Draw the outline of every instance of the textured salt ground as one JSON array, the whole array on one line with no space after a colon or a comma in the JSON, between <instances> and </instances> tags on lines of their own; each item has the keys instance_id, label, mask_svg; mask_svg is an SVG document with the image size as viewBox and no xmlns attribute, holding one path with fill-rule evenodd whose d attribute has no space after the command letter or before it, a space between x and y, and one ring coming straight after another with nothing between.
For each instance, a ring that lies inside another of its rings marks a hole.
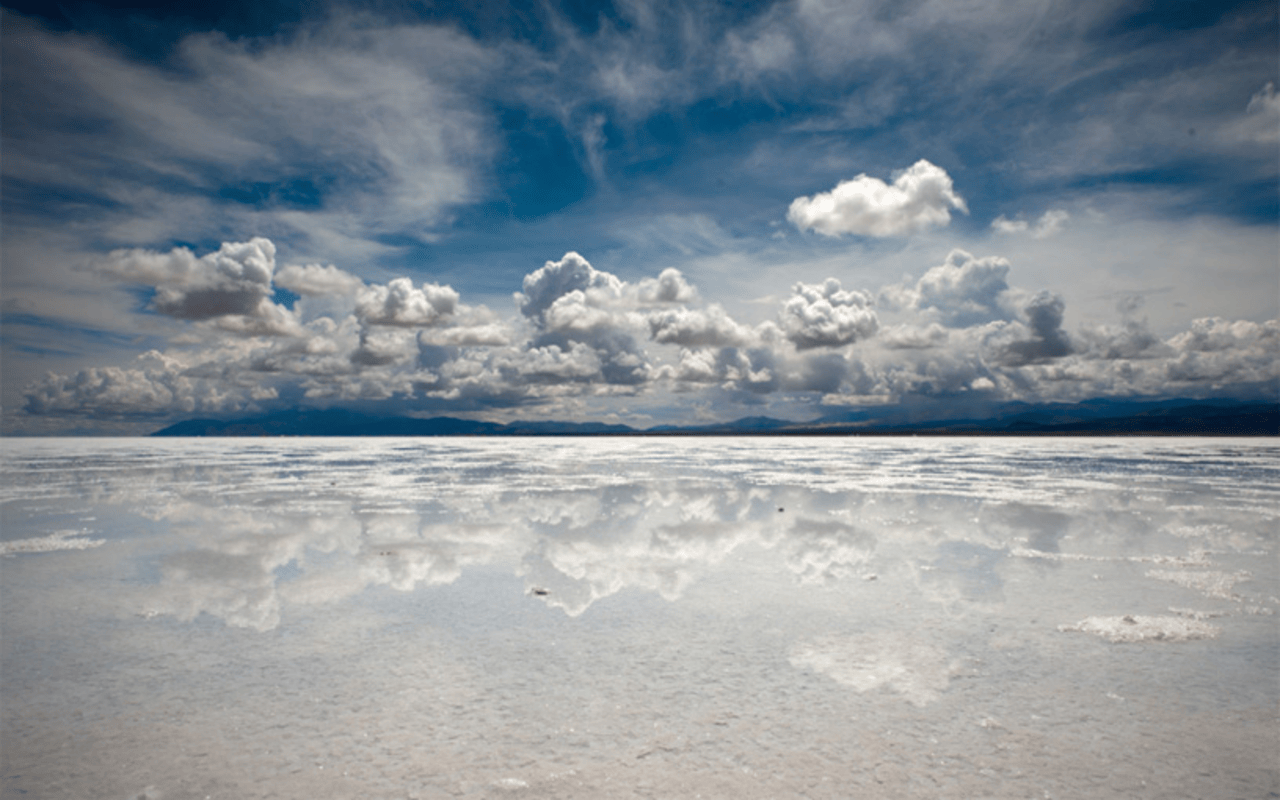
<instances>
[{"instance_id":1,"label":"textured salt ground","mask_svg":"<svg viewBox=\"0 0 1280 800\"><path fill-rule=\"evenodd\" d=\"M987 685L991 665L959 678L925 711L894 691L857 692L819 675L791 671L770 653L746 650L760 641L717 630L681 644L644 641L587 666L527 636L494 641L462 658L432 657L424 642L386 637L365 642L378 656L352 649L321 675L308 674L302 653L295 664L240 657L136 661L120 665L129 678L104 687L115 703L100 716L78 716L70 729L44 709L18 709L26 722L6 744L6 760L24 761L38 797L126 796L152 785L165 797L504 797L666 797L686 794L843 797L854 791L892 797L1163 796L1264 796L1277 787L1268 757L1274 729L1257 712L1187 710L1174 686L1146 686L1123 697L1061 680L1025 654L1000 667L1024 677ZM182 691L174 691L170 676L181 667L204 674ZM5 791L32 787L6 770Z\"/></svg>"},{"instance_id":2,"label":"textured salt ground","mask_svg":"<svg viewBox=\"0 0 1280 800\"><path fill-rule=\"evenodd\" d=\"M210 447L196 465L110 454L91 477L56 461L4 483L9 496L26 481L32 516L12 515L41 535L76 525L58 510L92 495L85 535L109 540L93 550L26 553L1 560L0 795L7 797L570 797L1264 797L1277 792L1276 619L1245 610L1273 605L1275 470L1252 450L1233 474L1201 469L1178 447L1107 446L1123 463L1027 449L956 459L885 447L841 462L836 449L772 443L725 460L715 447L629 448L624 454L512 445L456 454L378 444L365 451L291 444L291 458L318 462L280 471L278 451ZM1122 642L1057 630L1088 619L1167 618L1219 627L1218 638ZM1242 574L1220 595L1215 577ZM543 598L527 592L533 580L550 588ZM580 458L546 460L544 449Z\"/></svg>"},{"instance_id":3,"label":"textured salt ground","mask_svg":"<svg viewBox=\"0 0 1280 800\"><path fill-rule=\"evenodd\" d=\"M954 638L971 630L905 614L919 634L810 635L833 620L795 618L775 607L772 618L719 619L684 609L709 600L695 592L683 606L629 593L594 614L570 620L510 590L510 625L471 631L416 624L402 594L385 597L405 617L319 615L291 632L228 631L213 625L116 626L97 658L66 662L63 648L51 649L34 676L5 676L19 692L5 710L5 796L27 788L42 797L129 796L150 785L165 797L492 797L849 796L850 792L890 797L1263 796L1277 787L1270 760L1275 720L1248 708L1225 709L1154 650L1147 649L1143 680L1111 656L1113 645L1029 627L1014 640L1043 635L1059 649L1047 655L1028 643ZM844 649L846 656L934 675L923 698L911 682L859 686L793 663L788 655L817 643ZM440 619L493 595L493 586L463 586L468 602L428 594L419 600ZM24 778L8 778L13 763L24 763ZM1063 659L1079 667L1064 674Z\"/></svg>"}]
</instances>

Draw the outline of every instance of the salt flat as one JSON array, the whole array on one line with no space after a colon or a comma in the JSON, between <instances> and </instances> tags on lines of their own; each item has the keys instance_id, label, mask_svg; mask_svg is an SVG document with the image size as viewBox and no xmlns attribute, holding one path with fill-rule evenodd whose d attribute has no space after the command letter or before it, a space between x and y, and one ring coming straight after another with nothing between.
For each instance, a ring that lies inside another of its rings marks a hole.
<instances>
[{"instance_id":1,"label":"salt flat","mask_svg":"<svg viewBox=\"0 0 1280 800\"><path fill-rule=\"evenodd\" d=\"M586 439L5 440L0 469L0 793L4 798L873 797L1263 797L1279 792L1280 612L1280 446L1266 439Z\"/></svg>"}]
</instances>

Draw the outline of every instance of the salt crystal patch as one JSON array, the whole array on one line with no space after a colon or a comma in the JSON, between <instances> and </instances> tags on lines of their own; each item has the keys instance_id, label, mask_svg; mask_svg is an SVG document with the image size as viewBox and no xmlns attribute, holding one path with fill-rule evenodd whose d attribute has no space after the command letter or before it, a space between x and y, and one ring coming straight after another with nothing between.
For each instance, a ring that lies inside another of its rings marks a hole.
<instances>
[{"instance_id":1,"label":"salt crystal patch","mask_svg":"<svg viewBox=\"0 0 1280 800\"><path fill-rule=\"evenodd\" d=\"M1226 616L1226 614L1221 612L1206 612L1187 608L1175 607L1169 607L1169 611L1179 616L1198 620L1202 620Z\"/></svg>"},{"instance_id":2,"label":"salt crystal patch","mask_svg":"<svg viewBox=\"0 0 1280 800\"><path fill-rule=\"evenodd\" d=\"M1182 641L1216 637L1220 631L1218 627L1200 620L1174 616L1155 616L1126 615L1107 617L1089 617L1074 625L1063 625L1058 627L1059 631L1092 633L1113 642L1164 641Z\"/></svg>"},{"instance_id":3,"label":"salt crystal patch","mask_svg":"<svg viewBox=\"0 0 1280 800\"><path fill-rule=\"evenodd\" d=\"M48 536L0 542L0 555L8 555L20 553L30 553L49 552L65 550L81 550L100 546L105 543L106 539L93 539L78 537L79 531L59 531Z\"/></svg>"}]
</instances>

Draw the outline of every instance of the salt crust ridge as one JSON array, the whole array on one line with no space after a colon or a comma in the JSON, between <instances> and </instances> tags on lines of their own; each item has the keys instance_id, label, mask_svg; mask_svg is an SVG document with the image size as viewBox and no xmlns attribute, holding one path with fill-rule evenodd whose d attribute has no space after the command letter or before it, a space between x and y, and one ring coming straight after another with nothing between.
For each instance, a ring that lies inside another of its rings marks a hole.
<instances>
[{"instance_id":1,"label":"salt crust ridge","mask_svg":"<svg viewBox=\"0 0 1280 800\"><path fill-rule=\"evenodd\" d=\"M1079 632L1095 634L1115 643L1125 643L1145 641L1158 641L1175 642L1216 637L1220 631L1219 627L1200 620L1177 616L1145 616L1125 615L1108 617L1091 616L1073 625L1061 625L1057 629L1064 632Z\"/></svg>"},{"instance_id":2,"label":"salt crust ridge","mask_svg":"<svg viewBox=\"0 0 1280 800\"><path fill-rule=\"evenodd\" d=\"M68 550L82 550L103 545L106 539L92 539L79 537L80 531L59 531L44 537L29 538L0 543L0 556L9 556L21 553L35 553Z\"/></svg>"}]
</instances>

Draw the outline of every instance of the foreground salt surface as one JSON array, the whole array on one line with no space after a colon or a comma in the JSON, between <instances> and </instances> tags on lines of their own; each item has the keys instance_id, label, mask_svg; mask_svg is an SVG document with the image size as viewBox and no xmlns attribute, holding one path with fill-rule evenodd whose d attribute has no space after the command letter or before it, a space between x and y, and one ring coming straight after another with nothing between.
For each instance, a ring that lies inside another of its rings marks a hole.
<instances>
[{"instance_id":1,"label":"foreground salt surface","mask_svg":"<svg viewBox=\"0 0 1280 800\"><path fill-rule=\"evenodd\" d=\"M0 470L0 796L49 798L822 797L1265 797L1279 794L1277 511L1280 507L1280 447L1242 440L565 440L8 441Z\"/></svg>"}]
</instances>

